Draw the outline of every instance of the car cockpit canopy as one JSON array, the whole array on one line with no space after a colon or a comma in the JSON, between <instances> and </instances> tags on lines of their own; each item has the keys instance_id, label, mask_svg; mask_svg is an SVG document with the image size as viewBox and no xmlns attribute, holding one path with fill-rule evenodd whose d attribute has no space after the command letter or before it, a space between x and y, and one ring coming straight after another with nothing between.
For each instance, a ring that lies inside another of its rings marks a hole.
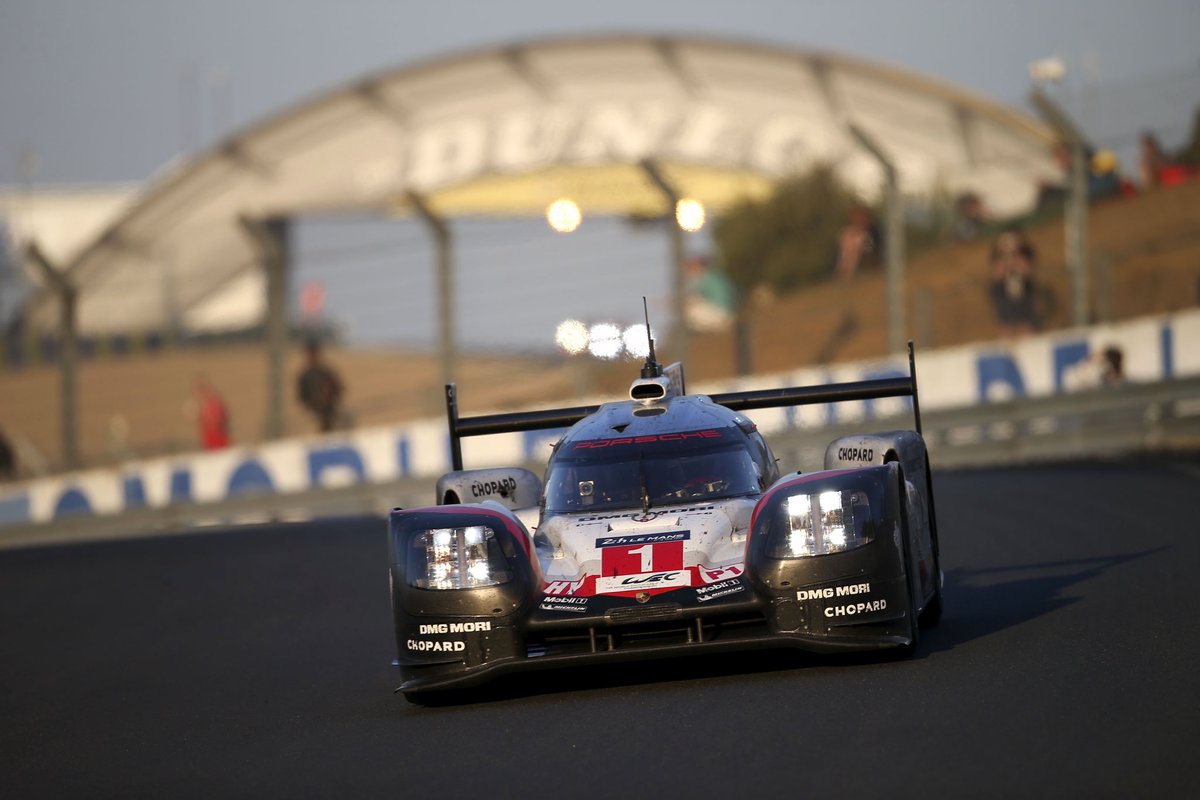
<instances>
[{"instance_id":1,"label":"car cockpit canopy","mask_svg":"<svg viewBox=\"0 0 1200 800\"><path fill-rule=\"evenodd\" d=\"M737 428L708 429L606 439L567 441L560 446L548 466L544 496L546 513L572 513L636 507L659 508L683 501L712 500L760 494L764 481L762 467L751 454L747 437Z\"/></svg>"}]
</instances>

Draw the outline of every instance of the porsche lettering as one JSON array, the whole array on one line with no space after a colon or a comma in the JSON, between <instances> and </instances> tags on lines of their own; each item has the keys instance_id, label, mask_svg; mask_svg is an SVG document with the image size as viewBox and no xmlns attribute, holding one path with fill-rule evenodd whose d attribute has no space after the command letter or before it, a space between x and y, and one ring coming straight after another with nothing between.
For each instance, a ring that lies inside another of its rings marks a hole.
<instances>
[{"instance_id":1,"label":"porsche lettering","mask_svg":"<svg viewBox=\"0 0 1200 800\"><path fill-rule=\"evenodd\" d=\"M714 429L691 431L609 439L587 440L574 443L574 449L600 449L630 445L685 441L695 439L715 439L721 437L721 431Z\"/></svg>"}]
</instances>

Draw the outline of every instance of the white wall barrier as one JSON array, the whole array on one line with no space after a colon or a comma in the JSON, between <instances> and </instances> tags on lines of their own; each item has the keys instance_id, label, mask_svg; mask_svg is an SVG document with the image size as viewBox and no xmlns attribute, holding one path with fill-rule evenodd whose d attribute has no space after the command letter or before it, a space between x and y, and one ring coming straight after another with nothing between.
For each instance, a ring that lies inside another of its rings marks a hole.
<instances>
[{"instance_id":1,"label":"white wall barrier","mask_svg":"<svg viewBox=\"0 0 1200 800\"><path fill-rule=\"evenodd\" d=\"M322 437L295 439L265 445L131 463L118 468L66 474L0 488L0 526L57 521L75 515L112 514L143 507L162 507L177 502L213 502L256 492L285 493L418 476L435 476L449 468L449 445L445 421L441 418ZM1127 381L1151 383L1200 374L1200 310L1030 337L1010 344L972 345L918 353L918 380L923 411L971 406L1012 399L1062 394L1096 385L1100 353L1110 346L1122 350ZM691 386L690 391L704 393L857 380L908 374L905 360L899 359L853 363ZM764 433L866 420L903 411L911 401L905 398L751 412ZM545 431L464 440L464 461L470 468L544 460L559 432ZM472 409L467 397L466 416L484 412ZM619 398L592 398L573 405Z\"/></svg>"}]
</instances>

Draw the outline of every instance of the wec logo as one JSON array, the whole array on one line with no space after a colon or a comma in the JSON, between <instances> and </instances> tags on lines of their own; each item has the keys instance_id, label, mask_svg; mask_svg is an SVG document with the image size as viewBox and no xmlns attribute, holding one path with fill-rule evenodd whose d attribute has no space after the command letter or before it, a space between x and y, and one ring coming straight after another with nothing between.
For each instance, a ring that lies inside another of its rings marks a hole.
<instances>
[{"instance_id":1,"label":"wec logo","mask_svg":"<svg viewBox=\"0 0 1200 800\"><path fill-rule=\"evenodd\" d=\"M632 592L644 590L686 587L691 586L691 574L689 570L680 569L667 571L632 574L598 578L596 582L596 593L613 593Z\"/></svg>"},{"instance_id":2,"label":"wec logo","mask_svg":"<svg viewBox=\"0 0 1200 800\"><path fill-rule=\"evenodd\" d=\"M622 586L636 586L640 584L658 584L674 580L681 574L678 572L669 572L646 575L631 576L623 579L620 582Z\"/></svg>"}]
</instances>

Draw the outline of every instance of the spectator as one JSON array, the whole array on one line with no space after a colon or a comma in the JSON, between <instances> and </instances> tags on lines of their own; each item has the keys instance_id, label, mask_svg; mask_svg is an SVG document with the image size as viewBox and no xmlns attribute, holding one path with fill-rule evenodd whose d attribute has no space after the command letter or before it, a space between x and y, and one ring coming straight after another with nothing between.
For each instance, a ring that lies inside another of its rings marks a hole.
<instances>
[{"instance_id":1,"label":"spectator","mask_svg":"<svg viewBox=\"0 0 1200 800\"><path fill-rule=\"evenodd\" d=\"M3 429L0 427L0 481L13 480L16 478L16 458L14 448L4 433Z\"/></svg>"},{"instance_id":2,"label":"spectator","mask_svg":"<svg viewBox=\"0 0 1200 800\"><path fill-rule=\"evenodd\" d=\"M343 388L342 382L335 371L322 361L319 342L310 339L305 345L305 366L298 379L298 396L300 403L315 416L320 432L328 432L333 430L340 417Z\"/></svg>"},{"instance_id":3,"label":"spectator","mask_svg":"<svg viewBox=\"0 0 1200 800\"><path fill-rule=\"evenodd\" d=\"M1161 172L1170 165L1170 161L1154 133L1146 131L1141 135L1140 144L1140 175L1143 188L1148 189L1159 185Z\"/></svg>"},{"instance_id":4,"label":"spectator","mask_svg":"<svg viewBox=\"0 0 1200 800\"><path fill-rule=\"evenodd\" d=\"M1019 229L1009 229L1002 233L993 246L990 258L991 273L989 285L989 294L1002 335L1008 337L1026 335L1037 331L1038 321L1035 306L1035 287L1033 274L1036 257L1033 246Z\"/></svg>"},{"instance_id":5,"label":"spectator","mask_svg":"<svg viewBox=\"0 0 1200 800\"><path fill-rule=\"evenodd\" d=\"M956 238L962 241L968 241L977 237L988 223L989 217L985 206L979 195L974 192L966 192L956 198L954 204L954 231Z\"/></svg>"},{"instance_id":6,"label":"spectator","mask_svg":"<svg viewBox=\"0 0 1200 800\"><path fill-rule=\"evenodd\" d=\"M1123 368L1123 353L1121 349L1113 344L1102 350L1101 381L1103 386L1117 386L1123 384L1125 379Z\"/></svg>"},{"instance_id":7,"label":"spectator","mask_svg":"<svg viewBox=\"0 0 1200 800\"><path fill-rule=\"evenodd\" d=\"M881 236L870 210L864 206L858 205L851 210L848 225L838 234L837 253L834 272L838 278L849 279L855 276L860 269L870 263L877 263L881 250Z\"/></svg>"},{"instance_id":8,"label":"spectator","mask_svg":"<svg viewBox=\"0 0 1200 800\"><path fill-rule=\"evenodd\" d=\"M1116 156L1111 150L1099 150L1093 155L1089 166L1088 181L1088 195L1090 200L1096 200L1119 194L1122 189L1122 181Z\"/></svg>"},{"instance_id":9,"label":"spectator","mask_svg":"<svg viewBox=\"0 0 1200 800\"><path fill-rule=\"evenodd\" d=\"M1069 391L1093 390L1121 386L1125 381L1123 366L1124 357L1121 348L1115 345L1108 345L1103 349L1092 352L1087 359L1064 372L1063 377L1064 387Z\"/></svg>"},{"instance_id":10,"label":"spectator","mask_svg":"<svg viewBox=\"0 0 1200 800\"><path fill-rule=\"evenodd\" d=\"M225 402L220 394L206 377L200 375L195 382L195 391L197 400L196 415L200 444L204 450L217 450L227 448L231 443L229 416Z\"/></svg>"}]
</instances>

